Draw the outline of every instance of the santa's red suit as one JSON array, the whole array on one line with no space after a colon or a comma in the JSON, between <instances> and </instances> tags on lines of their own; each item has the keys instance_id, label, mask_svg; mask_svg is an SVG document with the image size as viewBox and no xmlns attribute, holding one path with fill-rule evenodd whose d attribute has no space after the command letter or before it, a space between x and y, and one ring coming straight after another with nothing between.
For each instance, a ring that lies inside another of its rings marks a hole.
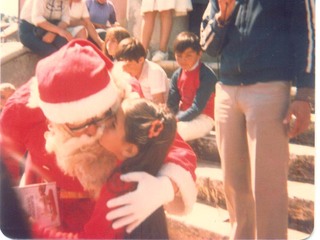
<instances>
[{"instance_id":1,"label":"santa's red suit","mask_svg":"<svg viewBox=\"0 0 320 240\"><path fill-rule=\"evenodd\" d=\"M0 123L1 137L1 153L6 164L14 180L18 181L21 176L20 172L21 164L18 164L21 160L25 162L25 183L28 184L44 182L56 182L58 189L58 195L62 230L70 232L79 232L92 214L93 208L95 203L83 189L78 180L64 174L57 165L55 158L52 154L48 154L45 148L45 141L44 134L47 130L47 120L40 108L31 108L27 106L30 94L30 81L18 88L8 101L1 115ZM196 197L195 179L196 157L192 149L181 138L177 137L159 174L168 176L178 185L183 201L173 201L168 204L167 210L175 213L188 212L195 201ZM26 161L23 159L27 153Z\"/></svg>"},{"instance_id":2,"label":"santa's red suit","mask_svg":"<svg viewBox=\"0 0 320 240\"><path fill-rule=\"evenodd\" d=\"M117 168L103 186L96 202L95 207L91 216L89 220L81 231L72 233L60 231L54 228L44 228L37 224L33 224L33 237L37 238L56 239L124 239L125 233L125 228L123 227L116 229L112 229L112 222L105 217L111 209L107 207L105 203L109 200L122 194L131 191L135 190L135 184L121 181L120 177L121 173L120 168ZM121 162L120 160L117 165L120 166ZM166 235L163 233L158 233L161 235Z\"/></svg>"},{"instance_id":3,"label":"santa's red suit","mask_svg":"<svg viewBox=\"0 0 320 240\"><path fill-rule=\"evenodd\" d=\"M44 228L36 224L33 225L33 236L36 238L46 238L53 239L57 238L70 239L123 239L124 237L125 229L123 228L116 229L116 230L112 228L112 222L106 219L106 215L110 210L105 203L112 198L117 197L120 193L124 193L128 191L133 189L134 185L130 183L126 183L120 180L120 172L115 172L108 180L104 185L101 190L99 197L96 202L95 207L91 216L89 220L79 232L75 232L73 233L60 231L52 228Z\"/></svg>"}]
</instances>

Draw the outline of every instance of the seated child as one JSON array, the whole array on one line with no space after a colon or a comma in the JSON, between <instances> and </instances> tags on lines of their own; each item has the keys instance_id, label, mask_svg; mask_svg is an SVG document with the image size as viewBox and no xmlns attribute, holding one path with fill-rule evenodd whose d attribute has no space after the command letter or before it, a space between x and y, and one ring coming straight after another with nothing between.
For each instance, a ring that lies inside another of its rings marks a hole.
<instances>
[{"instance_id":1,"label":"seated child","mask_svg":"<svg viewBox=\"0 0 320 240\"><path fill-rule=\"evenodd\" d=\"M113 60L114 60L117 48L121 40L130 37L130 33L124 28L120 26L116 26L108 29L106 35L104 43L102 46L102 52L107 56Z\"/></svg>"},{"instance_id":2,"label":"seated child","mask_svg":"<svg viewBox=\"0 0 320 240\"><path fill-rule=\"evenodd\" d=\"M109 152L115 155L117 160L114 166L110 160L106 165L100 165L100 169L95 176L90 176L90 182L100 182L98 172L105 171L109 172L107 177L98 196L94 211L90 219L84 227L83 231L76 233L67 233L59 232L54 229L41 229L41 227L35 228L39 234L34 237L61 238L76 238L80 239L87 238L121 239L125 238L134 239L168 239L168 234L165 216L163 208L159 208L153 213L132 232L126 235L124 228L112 229L112 222L105 218L110 209L106 205L107 201L126 192L134 190L137 186L133 182L128 183L121 180L120 175L129 172L143 171L156 176L162 165L171 145L176 135L176 121L174 115L164 106L159 106L148 100L140 98L133 98L124 100L114 116L105 120L104 130L100 139L100 143L92 150L96 150L102 147ZM89 167L94 165L88 158L88 149L85 149L83 155L87 158L77 163ZM79 153L75 152L73 158L70 154L70 161L74 162L74 157L79 157ZM166 177L162 179L171 185L170 180ZM174 195L173 191L160 195ZM101 158L95 158L97 162L101 163ZM110 169L111 164L115 167ZM152 196L157 198L162 196Z\"/></svg>"},{"instance_id":3,"label":"seated child","mask_svg":"<svg viewBox=\"0 0 320 240\"><path fill-rule=\"evenodd\" d=\"M199 39L194 33L188 32L181 32L176 38L174 42L174 51L176 60L180 67L173 73L170 85L167 105L176 115L178 128L178 132L185 141L188 141L205 136L214 127L214 96L215 84L217 80L216 76L212 70L205 64L201 62L202 51L199 43Z\"/></svg>"},{"instance_id":4,"label":"seated child","mask_svg":"<svg viewBox=\"0 0 320 240\"><path fill-rule=\"evenodd\" d=\"M0 92L1 96L0 105L0 112L1 112L6 102L10 96L14 93L16 89L15 89L14 85L13 85L10 83L1 83L0 86Z\"/></svg>"},{"instance_id":5,"label":"seated child","mask_svg":"<svg viewBox=\"0 0 320 240\"><path fill-rule=\"evenodd\" d=\"M91 21L96 29L96 30L101 38L101 39L105 39L106 33L106 29L109 27L118 26L119 24L116 19L116 14L114 6L111 0L86 0L86 2L90 17Z\"/></svg>"},{"instance_id":6,"label":"seated child","mask_svg":"<svg viewBox=\"0 0 320 240\"><path fill-rule=\"evenodd\" d=\"M66 0L61 1L43 0L25 0L22 7L19 17L19 39L22 44L33 52L42 57L48 56L60 49L63 46L73 39L72 35L66 29L70 22L70 9Z\"/></svg>"},{"instance_id":7,"label":"seated child","mask_svg":"<svg viewBox=\"0 0 320 240\"><path fill-rule=\"evenodd\" d=\"M69 0L70 12L70 23L67 29L72 35L74 38L78 38L87 39L90 35L90 39L92 39L95 44L100 48L102 48L103 41L98 34L94 26L90 20L90 16L85 2L84 0Z\"/></svg>"},{"instance_id":8,"label":"seated child","mask_svg":"<svg viewBox=\"0 0 320 240\"><path fill-rule=\"evenodd\" d=\"M115 56L116 60L121 61L123 65L123 71L128 73L139 81L144 97L156 103L166 103L168 92L169 86L169 82L166 74L164 70L156 63L150 61L146 59L146 51L142 44L135 38L131 37L125 39L120 42Z\"/></svg>"}]
</instances>

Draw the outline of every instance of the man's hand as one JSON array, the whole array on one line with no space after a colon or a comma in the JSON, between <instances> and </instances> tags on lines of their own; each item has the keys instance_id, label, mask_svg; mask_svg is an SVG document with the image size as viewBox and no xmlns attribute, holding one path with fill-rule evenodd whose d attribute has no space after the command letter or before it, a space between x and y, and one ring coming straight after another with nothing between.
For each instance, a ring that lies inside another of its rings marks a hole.
<instances>
[{"instance_id":1,"label":"man's hand","mask_svg":"<svg viewBox=\"0 0 320 240\"><path fill-rule=\"evenodd\" d=\"M115 229L126 226L127 233L131 232L150 215L161 206L173 200L174 198L174 192L172 184L168 177L164 176L155 177L144 172L133 172L121 176L121 180L128 182L137 182L138 184L137 189L134 191L108 201L106 205L110 208L118 207L107 214L106 218L109 220L114 220L112 227Z\"/></svg>"},{"instance_id":2,"label":"man's hand","mask_svg":"<svg viewBox=\"0 0 320 240\"><path fill-rule=\"evenodd\" d=\"M217 19L221 22L226 22L228 20L232 13L234 9L236 0L218 0L219 7L220 11L216 14L216 19Z\"/></svg>"},{"instance_id":3,"label":"man's hand","mask_svg":"<svg viewBox=\"0 0 320 240\"><path fill-rule=\"evenodd\" d=\"M294 137L308 129L310 123L311 109L309 103L305 101L299 101L295 100L291 105L283 122L284 124L288 125L288 134L289 138L290 138Z\"/></svg>"}]
</instances>

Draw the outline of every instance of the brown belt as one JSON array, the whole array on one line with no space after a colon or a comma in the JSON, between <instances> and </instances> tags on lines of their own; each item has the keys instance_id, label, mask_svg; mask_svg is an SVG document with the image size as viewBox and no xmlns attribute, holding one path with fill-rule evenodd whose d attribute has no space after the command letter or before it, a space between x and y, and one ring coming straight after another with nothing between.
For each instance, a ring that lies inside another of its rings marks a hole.
<instances>
[{"instance_id":1,"label":"brown belt","mask_svg":"<svg viewBox=\"0 0 320 240\"><path fill-rule=\"evenodd\" d=\"M87 192L77 192L69 191L61 189L59 191L59 198L62 199L80 199L89 198L91 197L89 193Z\"/></svg>"}]
</instances>

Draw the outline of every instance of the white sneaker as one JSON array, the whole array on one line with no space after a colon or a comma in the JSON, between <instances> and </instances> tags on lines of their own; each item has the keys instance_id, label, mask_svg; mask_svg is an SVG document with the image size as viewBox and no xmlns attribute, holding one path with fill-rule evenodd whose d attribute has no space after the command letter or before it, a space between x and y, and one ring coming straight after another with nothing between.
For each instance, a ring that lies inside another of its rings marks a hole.
<instances>
[{"instance_id":1,"label":"white sneaker","mask_svg":"<svg viewBox=\"0 0 320 240\"><path fill-rule=\"evenodd\" d=\"M152 58L152 61L157 62L161 61L168 60L169 55L168 52L163 52L159 50L157 50L154 54Z\"/></svg>"}]
</instances>

